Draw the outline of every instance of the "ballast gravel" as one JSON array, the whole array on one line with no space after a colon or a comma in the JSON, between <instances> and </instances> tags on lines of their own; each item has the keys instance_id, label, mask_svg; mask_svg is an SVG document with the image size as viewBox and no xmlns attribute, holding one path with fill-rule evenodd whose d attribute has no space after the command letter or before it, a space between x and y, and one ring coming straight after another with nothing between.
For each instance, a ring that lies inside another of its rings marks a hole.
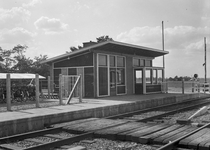
<instances>
[{"instance_id":1,"label":"ballast gravel","mask_svg":"<svg viewBox=\"0 0 210 150\"><path fill-rule=\"evenodd\" d=\"M156 150L158 148L157 146L145 145L133 142L118 141L108 140L109 139L95 138L97 139L93 139L83 140L79 142L75 143L70 146L71 147L81 146L86 148L88 150ZM63 150L58 148L56 149L53 150ZM89 141L91 142L86 142Z\"/></svg>"}]
</instances>

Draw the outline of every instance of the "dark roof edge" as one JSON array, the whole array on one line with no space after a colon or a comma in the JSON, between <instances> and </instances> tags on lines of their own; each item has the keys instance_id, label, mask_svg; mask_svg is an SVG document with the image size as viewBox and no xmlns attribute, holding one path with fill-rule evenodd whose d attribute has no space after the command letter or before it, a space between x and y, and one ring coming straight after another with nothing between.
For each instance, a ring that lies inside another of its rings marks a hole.
<instances>
[{"instance_id":1,"label":"dark roof edge","mask_svg":"<svg viewBox=\"0 0 210 150\"><path fill-rule=\"evenodd\" d=\"M41 62L41 64L46 63L48 63L56 60L59 59L73 55L79 54L87 51L88 50L98 47L99 47L106 44L110 43L119 45L131 47L135 48L144 49L156 52L159 52L163 54L164 55L170 53L167 51L165 51L157 49L145 47L131 44L119 42L117 41L107 41L99 43L98 43L94 45L88 46L80 49L73 52L68 53L64 54L54 57L53 57Z\"/></svg>"},{"instance_id":2,"label":"dark roof edge","mask_svg":"<svg viewBox=\"0 0 210 150\"><path fill-rule=\"evenodd\" d=\"M59 59L73 55L79 54L88 51L86 50L90 50L90 49L98 47L104 45L108 43L108 41L105 42L99 43L98 43L94 45L88 46L72 52L68 53L53 57L41 62L41 64L46 63Z\"/></svg>"}]
</instances>

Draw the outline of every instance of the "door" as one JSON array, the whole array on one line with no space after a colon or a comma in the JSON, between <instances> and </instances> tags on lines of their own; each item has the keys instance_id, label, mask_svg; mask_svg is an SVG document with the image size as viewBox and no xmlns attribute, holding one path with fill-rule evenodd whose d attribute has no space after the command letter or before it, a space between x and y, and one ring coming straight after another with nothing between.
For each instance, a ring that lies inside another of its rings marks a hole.
<instances>
[{"instance_id":1,"label":"door","mask_svg":"<svg viewBox=\"0 0 210 150\"><path fill-rule=\"evenodd\" d=\"M135 77L134 76L135 82L135 94L143 94L143 73L142 75L143 71L142 69L136 69L135 71L134 69L134 73Z\"/></svg>"}]
</instances>

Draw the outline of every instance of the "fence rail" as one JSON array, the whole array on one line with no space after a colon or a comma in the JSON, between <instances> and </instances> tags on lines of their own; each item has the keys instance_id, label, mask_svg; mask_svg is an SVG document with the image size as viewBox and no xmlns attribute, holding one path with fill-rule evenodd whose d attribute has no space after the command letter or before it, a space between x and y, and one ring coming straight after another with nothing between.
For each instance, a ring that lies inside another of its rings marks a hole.
<instances>
[{"instance_id":1,"label":"fence rail","mask_svg":"<svg viewBox=\"0 0 210 150\"><path fill-rule=\"evenodd\" d=\"M210 93L210 86L209 88L210 84L208 83L199 82L189 81L168 81L164 83L167 84L168 93L183 93L181 94L188 93Z\"/></svg>"}]
</instances>

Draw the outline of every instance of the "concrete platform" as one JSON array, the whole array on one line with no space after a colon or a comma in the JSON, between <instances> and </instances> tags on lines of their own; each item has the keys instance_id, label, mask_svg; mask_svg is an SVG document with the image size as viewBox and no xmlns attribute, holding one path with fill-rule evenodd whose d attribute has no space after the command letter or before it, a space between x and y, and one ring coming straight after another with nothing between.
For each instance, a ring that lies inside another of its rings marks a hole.
<instances>
[{"instance_id":1,"label":"concrete platform","mask_svg":"<svg viewBox=\"0 0 210 150\"><path fill-rule=\"evenodd\" d=\"M97 99L83 99L83 103L72 104L68 105L56 106L44 108L37 108L24 110L20 110L11 112L6 112L0 113L0 137L2 137L26 132L31 131L42 129L47 125L68 121L69 121L91 117L96 117L100 118L127 112L144 109L177 102L199 97L209 97L210 95L200 94L153 94L149 95L132 95L109 97Z\"/></svg>"}]
</instances>

